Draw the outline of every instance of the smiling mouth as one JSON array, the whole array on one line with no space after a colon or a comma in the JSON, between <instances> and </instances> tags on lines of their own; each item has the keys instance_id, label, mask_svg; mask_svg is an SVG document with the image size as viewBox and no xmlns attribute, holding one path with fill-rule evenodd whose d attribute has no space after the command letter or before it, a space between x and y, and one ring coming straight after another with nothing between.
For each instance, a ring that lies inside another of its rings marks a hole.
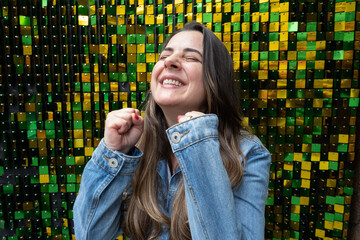
<instances>
[{"instance_id":1,"label":"smiling mouth","mask_svg":"<svg viewBox=\"0 0 360 240\"><path fill-rule=\"evenodd\" d=\"M179 86L183 86L183 84L176 80L169 79L165 79L162 84L163 85L168 85Z\"/></svg>"}]
</instances>

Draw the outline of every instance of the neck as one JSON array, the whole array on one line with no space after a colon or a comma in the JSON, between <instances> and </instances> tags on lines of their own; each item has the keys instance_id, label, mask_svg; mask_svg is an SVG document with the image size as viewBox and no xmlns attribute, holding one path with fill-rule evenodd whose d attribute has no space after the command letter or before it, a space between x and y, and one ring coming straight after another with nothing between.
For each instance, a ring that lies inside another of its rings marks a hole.
<instances>
[{"instance_id":1,"label":"neck","mask_svg":"<svg viewBox=\"0 0 360 240\"><path fill-rule=\"evenodd\" d=\"M168 126L166 127L170 127L178 123L177 117L180 115L184 115L189 112L193 111L197 111L205 113L206 112L205 108L191 108L189 109L185 107L186 108L179 108L174 106L172 107L161 107L162 110L166 120Z\"/></svg>"},{"instance_id":2,"label":"neck","mask_svg":"<svg viewBox=\"0 0 360 240\"><path fill-rule=\"evenodd\" d=\"M178 109L175 107L170 107L168 108L162 108L162 110L163 112L168 125L168 127L170 127L178 123L177 117L180 115L184 115L187 111L183 111Z\"/></svg>"}]
</instances>

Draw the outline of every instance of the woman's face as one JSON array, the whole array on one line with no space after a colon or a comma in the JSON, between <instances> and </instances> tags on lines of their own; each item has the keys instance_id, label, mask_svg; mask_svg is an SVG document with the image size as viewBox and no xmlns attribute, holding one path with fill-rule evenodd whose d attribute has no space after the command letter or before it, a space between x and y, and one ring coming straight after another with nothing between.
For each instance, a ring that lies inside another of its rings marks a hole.
<instances>
[{"instance_id":1,"label":"woman's face","mask_svg":"<svg viewBox=\"0 0 360 240\"><path fill-rule=\"evenodd\" d=\"M151 81L151 87L152 95L155 101L165 112L167 108L173 109L176 108L179 112L184 113L191 111L205 111L205 96L206 96L202 73L203 38L203 34L197 31L184 31L178 33L170 39L165 49L163 49L158 61L153 69Z\"/></svg>"}]
</instances>

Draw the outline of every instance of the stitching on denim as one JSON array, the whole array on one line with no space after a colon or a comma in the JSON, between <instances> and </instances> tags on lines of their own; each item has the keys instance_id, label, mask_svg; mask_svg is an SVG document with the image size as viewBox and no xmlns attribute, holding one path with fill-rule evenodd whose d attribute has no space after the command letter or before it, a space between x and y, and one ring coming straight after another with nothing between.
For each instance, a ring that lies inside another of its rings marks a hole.
<instances>
[{"instance_id":1,"label":"stitching on denim","mask_svg":"<svg viewBox=\"0 0 360 240\"><path fill-rule=\"evenodd\" d=\"M88 229L89 229L94 216L100 199L101 194L102 194L105 189L110 183L112 179L114 179L115 178L111 175L107 175L110 177L105 178L105 180L103 184L98 188L94 195L94 198L92 203L90 212L87 219L88 225L87 223L86 231L84 232L88 233ZM87 234L86 235L87 237Z\"/></svg>"},{"instance_id":2,"label":"stitching on denim","mask_svg":"<svg viewBox=\"0 0 360 240\"><path fill-rule=\"evenodd\" d=\"M111 172L103 166L95 159L94 160L97 164L98 165L107 172L112 175L114 174ZM106 159L106 158L104 155L103 157Z\"/></svg>"},{"instance_id":3,"label":"stitching on denim","mask_svg":"<svg viewBox=\"0 0 360 240\"><path fill-rule=\"evenodd\" d=\"M178 151L183 150L183 149L198 143L209 139L212 138L216 138L219 136L217 135L210 135L205 137L204 137L194 141L179 148L174 151L174 153Z\"/></svg>"},{"instance_id":4,"label":"stitching on denim","mask_svg":"<svg viewBox=\"0 0 360 240\"><path fill-rule=\"evenodd\" d=\"M202 216L199 208L198 205L197 199L196 199L194 191L187 174L187 171L182 171L183 178L184 178L188 185L190 193L194 203L196 211L198 215L201 225L203 232L206 238L206 239L210 239L209 236L209 235L205 226L204 220ZM184 160L181 158L179 159L178 159L182 169L186 169L185 168L182 161Z\"/></svg>"},{"instance_id":5,"label":"stitching on denim","mask_svg":"<svg viewBox=\"0 0 360 240\"><path fill-rule=\"evenodd\" d=\"M100 164L97 160L94 159L95 162L102 168L107 172L112 175L116 175L120 172L123 175L130 175L135 173L135 171L126 171L122 170L122 169L124 165L125 160L123 160L122 164L118 169L117 171L113 173L111 172ZM105 156L103 156L107 161L110 159Z\"/></svg>"},{"instance_id":6,"label":"stitching on denim","mask_svg":"<svg viewBox=\"0 0 360 240\"><path fill-rule=\"evenodd\" d=\"M261 141L255 138L257 136L251 135L246 135L248 136L244 136L240 139L240 143L241 145L241 141L246 140L250 141L256 145L256 148L253 150L260 150L260 152L266 152L266 148L263 146L261 142L258 141Z\"/></svg>"},{"instance_id":7,"label":"stitching on denim","mask_svg":"<svg viewBox=\"0 0 360 240\"><path fill-rule=\"evenodd\" d=\"M119 163L119 166L117 170L113 175L117 175L119 172L123 175L130 175L134 173L136 171L122 171L122 169L124 165L124 164L126 161L126 159L122 159L122 164L120 165ZM109 162L110 159L104 155L103 157Z\"/></svg>"},{"instance_id":8,"label":"stitching on denim","mask_svg":"<svg viewBox=\"0 0 360 240\"><path fill-rule=\"evenodd\" d=\"M120 171L121 175L133 175L135 172L136 171Z\"/></svg>"},{"instance_id":9,"label":"stitching on denim","mask_svg":"<svg viewBox=\"0 0 360 240\"><path fill-rule=\"evenodd\" d=\"M103 144L106 149L113 154L114 154L120 158L124 160L125 159L129 159L129 161L136 161L139 156L132 156L124 154L125 155L127 156L125 157L121 155L124 153L121 154L118 152L112 150L105 145L107 144Z\"/></svg>"}]
</instances>

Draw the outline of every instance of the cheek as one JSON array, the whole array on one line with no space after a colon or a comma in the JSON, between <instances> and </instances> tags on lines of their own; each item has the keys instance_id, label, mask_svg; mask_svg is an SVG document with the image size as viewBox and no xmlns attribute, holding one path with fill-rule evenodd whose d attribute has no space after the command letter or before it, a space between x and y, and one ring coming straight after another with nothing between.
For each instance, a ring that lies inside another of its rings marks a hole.
<instances>
[{"instance_id":1,"label":"cheek","mask_svg":"<svg viewBox=\"0 0 360 240\"><path fill-rule=\"evenodd\" d=\"M198 63L192 63L190 64L184 64L182 68L189 79L189 80L196 81L202 80L202 65Z\"/></svg>"},{"instance_id":2,"label":"cheek","mask_svg":"<svg viewBox=\"0 0 360 240\"><path fill-rule=\"evenodd\" d=\"M152 71L152 79L154 79L154 80L158 77L161 72L163 68L164 64L163 62L157 62L154 67Z\"/></svg>"},{"instance_id":3,"label":"cheek","mask_svg":"<svg viewBox=\"0 0 360 240\"><path fill-rule=\"evenodd\" d=\"M198 71L196 73L196 85L197 83L199 93L203 94L201 95L206 95L205 84L204 85L202 70Z\"/></svg>"},{"instance_id":4,"label":"cheek","mask_svg":"<svg viewBox=\"0 0 360 240\"><path fill-rule=\"evenodd\" d=\"M196 81L199 86L201 86L199 85L203 86L203 75L201 67L199 71L198 67L197 69L194 69L192 76L192 78Z\"/></svg>"},{"instance_id":5,"label":"cheek","mask_svg":"<svg viewBox=\"0 0 360 240\"><path fill-rule=\"evenodd\" d=\"M163 64L160 63L162 62L157 62L154 67L152 71L150 86L150 87L154 93L154 91L157 83L157 80L163 69Z\"/></svg>"}]
</instances>

